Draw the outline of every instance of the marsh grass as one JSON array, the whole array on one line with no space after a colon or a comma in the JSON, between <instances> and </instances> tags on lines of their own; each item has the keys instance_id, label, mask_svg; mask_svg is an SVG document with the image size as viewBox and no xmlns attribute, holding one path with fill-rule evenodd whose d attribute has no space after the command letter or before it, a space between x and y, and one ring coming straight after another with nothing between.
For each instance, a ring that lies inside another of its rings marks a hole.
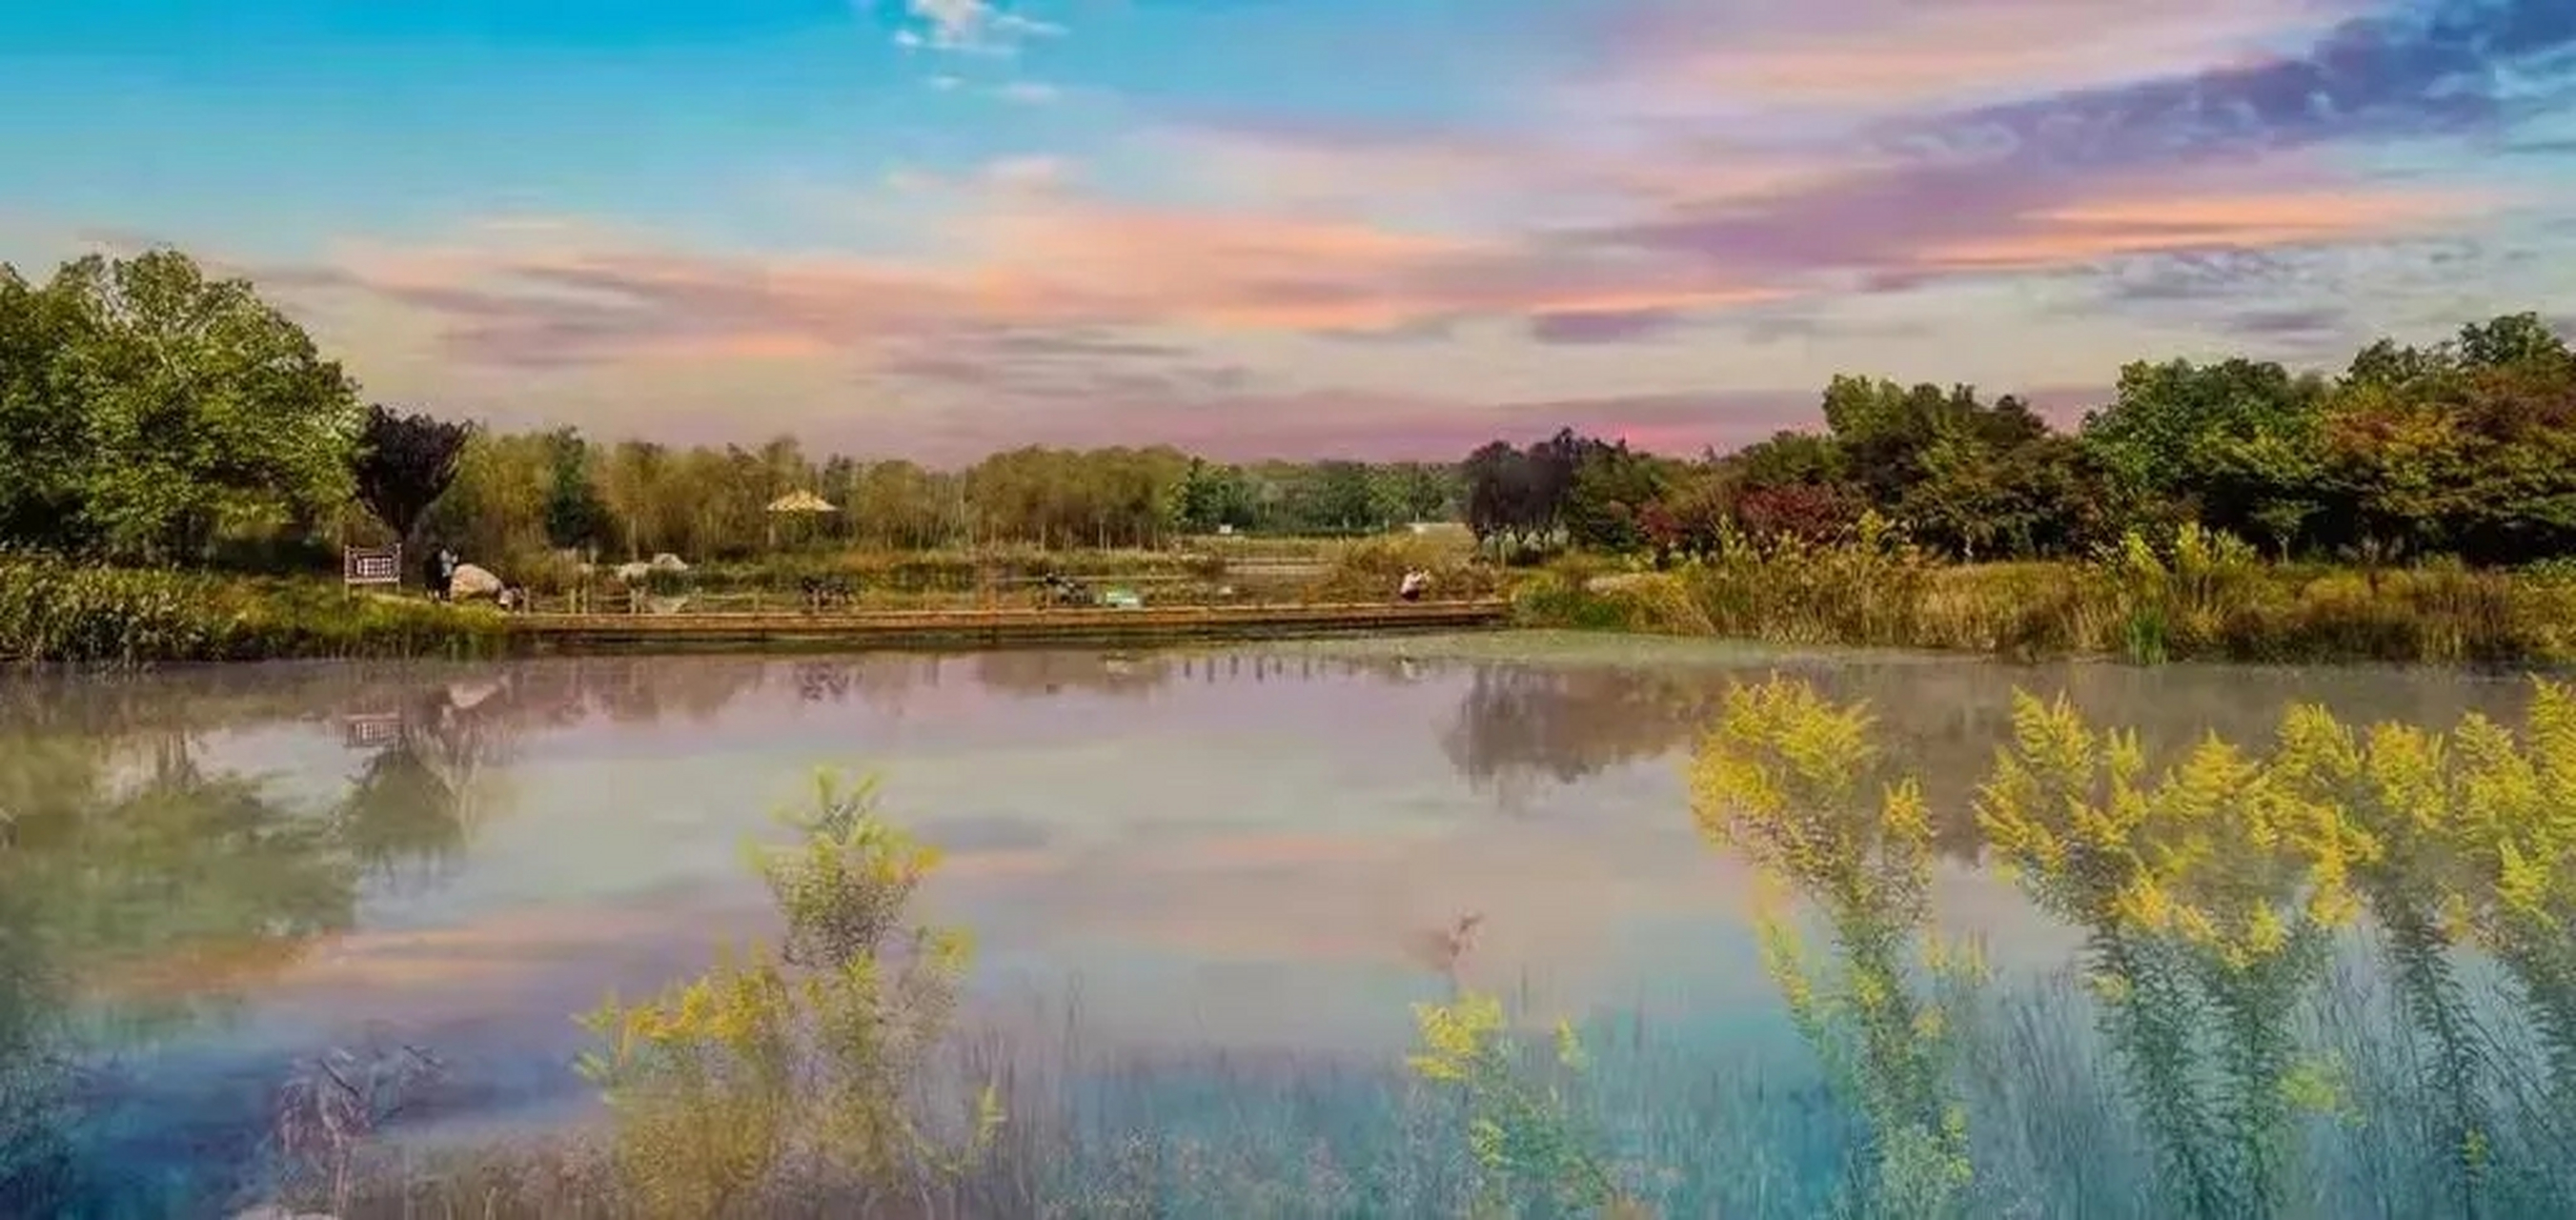
<instances>
[{"instance_id":1,"label":"marsh grass","mask_svg":"<svg viewBox=\"0 0 2576 1220\"><path fill-rule=\"evenodd\" d=\"M1728 538L1710 555L1682 560L1650 582L1624 584L1597 579L1615 566L1579 557L1562 560L1521 587L1516 601L1521 619L1531 625L1745 638L1792 646L1848 645L1986 652L2022 659L2069 655L2106 656L2142 664L2187 660L2299 663L2362 661L2492 665L2555 664L2576 660L2576 583L2560 572L2475 571L2447 562L2374 570L2268 564L2243 542L2186 525L2167 539L2137 537L2082 561L1958 565L1937 561L1881 526L1838 544Z\"/></svg>"},{"instance_id":2,"label":"marsh grass","mask_svg":"<svg viewBox=\"0 0 2576 1220\"><path fill-rule=\"evenodd\" d=\"M489 609L437 605L418 599L347 595L335 582L96 567L42 556L0 556L0 664L63 664L87 667L129 667L167 663L298 658L374 658L494 655L504 647L504 622Z\"/></svg>"},{"instance_id":3,"label":"marsh grass","mask_svg":"<svg viewBox=\"0 0 2576 1220\"><path fill-rule=\"evenodd\" d=\"M1406 534L1328 543L1317 554L1317 573L1303 583L1302 593L1307 599L1325 601L1377 601L1393 597L1405 572L1418 569L1430 574L1429 597L1443 600L1495 596L1504 587L1501 570L1476 560L1472 547L1447 536Z\"/></svg>"},{"instance_id":4,"label":"marsh grass","mask_svg":"<svg viewBox=\"0 0 2576 1220\"><path fill-rule=\"evenodd\" d=\"M1083 1051L1079 1014L1069 1014L1061 1034L962 1037L953 1051L958 1075L998 1081L1008 1115L983 1158L930 1195L864 1199L844 1183L803 1181L764 1198L762 1215L930 1217L1387 1217L1574 1214L1528 1198L1492 1211L1475 1153L1453 1109L1400 1061L1343 1056L1265 1057L1186 1049L1148 1055ZM1816 1062L1800 1062L1788 1013L1782 1008L1718 1025L1699 1018L1604 1012L1578 1024L1587 1087L1567 1096L1634 1215L1801 1220L1847 1213L1846 1175L1873 1147L1868 1126ZM2173 1215L2152 1141L2135 1113L2127 1075L2100 1043L2098 999L2079 975L2058 973L1998 979L1961 1035L1952 1072L1976 1170L1969 1215L2155 1220ZM2295 1026L2344 1083L2333 1107L2297 1119L2295 1168L2284 1182L2277 1214L2307 1219L2458 1216L2443 1150L2422 1138L2421 1058L2361 937L2352 939L2297 1011ZM337 1216L360 1218L607 1217L639 1214L603 1137L578 1131L496 1145L427 1151L377 1150ZM2567 1215L2576 1176L2543 1124L2500 1126L2481 1217L2536 1220ZM2538 1062L2528 1046L2502 1064L2525 1069ZM1544 1054L1554 1038L1540 1030L1531 1046Z\"/></svg>"}]
</instances>

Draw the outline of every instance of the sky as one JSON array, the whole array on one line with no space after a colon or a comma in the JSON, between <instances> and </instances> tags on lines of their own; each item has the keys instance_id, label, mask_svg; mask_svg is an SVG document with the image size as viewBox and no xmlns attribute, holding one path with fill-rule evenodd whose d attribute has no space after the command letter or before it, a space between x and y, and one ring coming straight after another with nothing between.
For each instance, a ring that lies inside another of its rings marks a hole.
<instances>
[{"instance_id":1,"label":"sky","mask_svg":"<svg viewBox=\"0 0 2576 1220\"><path fill-rule=\"evenodd\" d=\"M1564 425L1683 453L1816 423L1819 389L1838 371L2018 392L2064 415L2097 401L2126 360L2244 354L2332 368L2377 335L2427 341L2494 314L2537 308L2576 330L2576 9L2568 0L584 0L85 0L0 5L0 258L38 276L73 254L173 245L260 285L380 400L443 415L695 444L796 435L812 447L955 463L1021 444L1176 444L1217 457L1455 457L1493 437L1532 440Z\"/></svg>"}]
</instances>

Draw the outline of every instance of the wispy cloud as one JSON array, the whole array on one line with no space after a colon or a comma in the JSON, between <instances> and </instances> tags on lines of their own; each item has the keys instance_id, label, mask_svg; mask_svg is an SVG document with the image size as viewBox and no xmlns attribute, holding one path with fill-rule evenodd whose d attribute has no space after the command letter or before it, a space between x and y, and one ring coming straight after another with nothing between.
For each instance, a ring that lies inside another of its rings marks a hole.
<instances>
[{"instance_id":1,"label":"wispy cloud","mask_svg":"<svg viewBox=\"0 0 2576 1220\"><path fill-rule=\"evenodd\" d=\"M591 224L489 226L341 244L272 280L303 308L420 376L569 400L678 404L737 397L824 419L854 398L905 411L924 444L1148 436L1241 451L1349 447L1437 451L1555 411L1691 447L1803 419L1824 376L1849 367L1934 379L2013 376L2072 384L2152 345L2188 341L2291 354L2486 308L2480 294L2531 291L2576 230L2500 244L2572 146L2540 117L2576 99L2576 5L2557 0L1942 0L1615 0L1551 10L1549 39L1440 62L1377 90L1327 88L1304 59L1384 32L1344 9L1099 7L1085 39L1135 39L1122 80L1104 57L1025 68L1007 56L1062 27L1002 0L883 0L955 126L891 136L865 160L818 152L795 232L732 218L645 234ZM1345 23L1283 59L1257 35L1298 20ZM760 234L764 249L675 236L688 229ZM1394 24L1420 29L1435 6L1389 0ZM1528 37L1525 16L1479 36ZM1187 39L1150 44L1166 20Z\"/></svg>"},{"instance_id":2,"label":"wispy cloud","mask_svg":"<svg viewBox=\"0 0 2576 1220\"><path fill-rule=\"evenodd\" d=\"M2262 56L2130 82L2114 83L1889 125L1888 136L1932 140L1949 147L2002 150L1993 160L2018 168L2160 164L2278 152L2331 142L2448 134L2497 127L2531 107L2567 97L2569 56L2576 51L2576 7L2561 0L2433 0L2342 20L2295 53Z\"/></svg>"},{"instance_id":3,"label":"wispy cloud","mask_svg":"<svg viewBox=\"0 0 2576 1220\"><path fill-rule=\"evenodd\" d=\"M1029 39L1058 36L1065 32L1061 25L1029 17L1006 6L1001 0L900 0L909 23L895 35L898 45L950 53L1009 56Z\"/></svg>"},{"instance_id":4,"label":"wispy cloud","mask_svg":"<svg viewBox=\"0 0 2576 1220\"><path fill-rule=\"evenodd\" d=\"M1586 94L1632 112L1701 120L1741 113L1788 111L1811 119L1939 109L2186 74L2260 54L2278 40L2328 25L2340 5L2312 0L2172 0L2148 6L2119 0L1950 0L1933 6L1913 0L1853 0L1713 6L1678 0L1605 0L1582 40L1592 51Z\"/></svg>"}]
</instances>

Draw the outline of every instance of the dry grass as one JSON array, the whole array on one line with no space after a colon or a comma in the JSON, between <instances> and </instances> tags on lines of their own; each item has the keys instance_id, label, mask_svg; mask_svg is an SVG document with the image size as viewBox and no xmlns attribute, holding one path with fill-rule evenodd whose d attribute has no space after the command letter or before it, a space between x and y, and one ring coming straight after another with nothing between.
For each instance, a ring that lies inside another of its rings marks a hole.
<instances>
[{"instance_id":1,"label":"dry grass","mask_svg":"<svg viewBox=\"0 0 2576 1220\"><path fill-rule=\"evenodd\" d=\"M2545 666L2576 661L2576 582L2550 575L2468 570L2441 564L2377 571L2266 564L2224 551L2196 559L2169 555L2143 568L2116 555L2088 563L1944 564L1909 551L1848 546L1740 552L1678 566L1651 579L1600 580L1613 566L1596 559L1566 559L1520 586L1518 614L1527 625L1738 638L1793 645L1877 646L1989 653L2014 657L2109 656L2144 662L2190 659L2285 663L2381 662Z\"/></svg>"}]
</instances>

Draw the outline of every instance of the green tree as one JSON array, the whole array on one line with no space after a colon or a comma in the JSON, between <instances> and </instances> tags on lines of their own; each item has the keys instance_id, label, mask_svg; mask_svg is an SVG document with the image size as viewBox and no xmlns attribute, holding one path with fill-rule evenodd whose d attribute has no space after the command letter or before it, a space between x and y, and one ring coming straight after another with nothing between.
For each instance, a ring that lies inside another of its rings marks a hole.
<instances>
[{"instance_id":1,"label":"green tree","mask_svg":"<svg viewBox=\"0 0 2576 1220\"><path fill-rule=\"evenodd\" d=\"M211 280L184 253L157 251L128 260L80 259L61 269L51 290L69 299L82 322L62 330L71 341L55 372L81 410L82 458L76 467L76 493L87 530L116 555L132 558L202 559L220 526L324 509L346 501L363 417L352 382L336 363L321 358L307 334L241 280Z\"/></svg>"},{"instance_id":2,"label":"green tree","mask_svg":"<svg viewBox=\"0 0 2576 1220\"><path fill-rule=\"evenodd\" d=\"M2526 311L2463 326L2455 342L2462 362L2471 367L2496 368L2529 363L2563 365L2573 358L2566 340L2554 333L2538 313Z\"/></svg>"},{"instance_id":3,"label":"green tree","mask_svg":"<svg viewBox=\"0 0 2576 1220\"><path fill-rule=\"evenodd\" d=\"M2205 366L2177 359L2163 363L2134 362L2122 369L2116 402L2088 416L2080 433L2089 454L2137 505L2182 504L2194 516L2219 480L2217 466L2230 461L2228 447L2267 438L2295 438L2312 425L2330 386L2315 374L2295 374L2276 363L2233 359ZM2215 527L2251 534L2247 506L2242 503L2210 503L2217 515L2198 519Z\"/></svg>"},{"instance_id":4,"label":"green tree","mask_svg":"<svg viewBox=\"0 0 2576 1220\"><path fill-rule=\"evenodd\" d=\"M594 478L591 448L575 429L565 428L548 436L548 481L544 528L550 545L565 549L598 546L609 533L610 513Z\"/></svg>"},{"instance_id":5,"label":"green tree","mask_svg":"<svg viewBox=\"0 0 2576 1220\"><path fill-rule=\"evenodd\" d=\"M12 268L0 263L0 435L8 442L0 447L0 539L54 547L78 546L83 506L81 481L88 462L83 405L71 382L67 354L87 339L96 322L62 278L42 287L28 283Z\"/></svg>"},{"instance_id":6,"label":"green tree","mask_svg":"<svg viewBox=\"0 0 2576 1220\"><path fill-rule=\"evenodd\" d=\"M1644 510L1659 499L1666 485L1663 471L1645 455L1630 450L1625 442L1592 448L1579 464L1563 513L1568 536L1577 546L1622 551L1636 550L1647 544Z\"/></svg>"}]
</instances>

